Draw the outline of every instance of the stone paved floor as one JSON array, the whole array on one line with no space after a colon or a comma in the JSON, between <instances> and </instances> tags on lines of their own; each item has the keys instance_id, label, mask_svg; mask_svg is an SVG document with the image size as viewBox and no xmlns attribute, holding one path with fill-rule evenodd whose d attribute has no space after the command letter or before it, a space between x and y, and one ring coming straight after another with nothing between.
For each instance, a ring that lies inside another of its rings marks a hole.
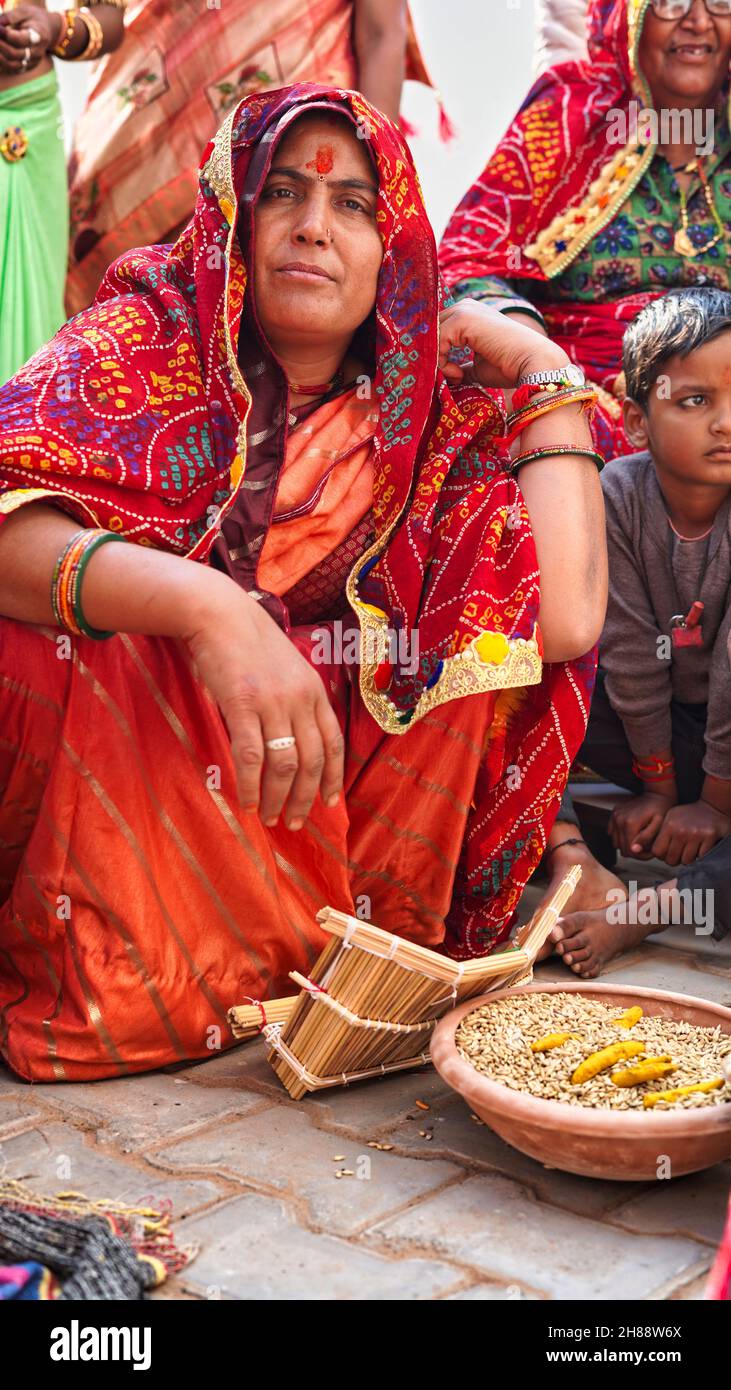
<instances>
[{"instance_id":1,"label":"stone paved floor","mask_svg":"<svg viewBox=\"0 0 731 1390\"><path fill-rule=\"evenodd\" d=\"M40 1192L73 1190L132 1203L171 1200L178 1242L199 1252L185 1270L156 1295L169 1298L376 1299L700 1299L718 1239L731 1183L731 1163L679 1181L645 1185L591 1181L548 1169L514 1151L472 1118L468 1109L430 1069L292 1102L277 1082L258 1040L219 1058L181 1070L103 1083L29 1087L0 1068L0 1174L23 1179ZM731 943L718 946L674 928L608 967L612 980L663 986L731 1005ZM539 978L563 979L571 974L558 961L539 966ZM372 1138L394 1145L387 1153L367 1147ZM352 1170L353 1177L334 1178L338 1166Z\"/></svg>"}]
</instances>

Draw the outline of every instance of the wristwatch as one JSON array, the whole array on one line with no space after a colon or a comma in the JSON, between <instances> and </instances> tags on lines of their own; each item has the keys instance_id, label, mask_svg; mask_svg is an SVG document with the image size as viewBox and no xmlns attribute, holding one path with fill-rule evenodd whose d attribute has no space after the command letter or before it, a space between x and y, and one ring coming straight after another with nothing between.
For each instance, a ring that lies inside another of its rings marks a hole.
<instances>
[{"instance_id":1,"label":"wristwatch","mask_svg":"<svg viewBox=\"0 0 731 1390\"><path fill-rule=\"evenodd\" d=\"M572 363L567 363L564 367L551 370L537 372L526 375L520 378L517 386L536 386L552 384L560 386L575 388L583 388L586 384L586 377L582 367Z\"/></svg>"}]
</instances>

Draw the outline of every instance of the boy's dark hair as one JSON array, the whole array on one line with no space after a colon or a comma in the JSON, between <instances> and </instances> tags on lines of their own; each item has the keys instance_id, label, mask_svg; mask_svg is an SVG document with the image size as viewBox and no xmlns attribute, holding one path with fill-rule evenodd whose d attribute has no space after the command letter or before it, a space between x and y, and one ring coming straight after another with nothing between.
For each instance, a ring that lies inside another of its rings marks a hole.
<instances>
[{"instance_id":1,"label":"boy's dark hair","mask_svg":"<svg viewBox=\"0 0 731 1390\"><path fill-rule=\"evenodd\" d=\"M731 328L731 293L714 288L693 287L673 290L648 304L626 330L623 341L623 364L626 381L627 395L644 408L647 404L651 389L659 376L662 365L674 355L685 356Z\"/></svg>"}]
</instances>

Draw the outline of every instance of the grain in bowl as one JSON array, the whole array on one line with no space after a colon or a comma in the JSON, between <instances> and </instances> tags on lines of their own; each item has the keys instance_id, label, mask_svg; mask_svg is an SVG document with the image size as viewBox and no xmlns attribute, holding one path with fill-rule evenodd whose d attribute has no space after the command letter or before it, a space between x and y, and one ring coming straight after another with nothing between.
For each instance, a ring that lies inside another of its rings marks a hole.
<instances>
[{"instance_id":1,"label":"grain in bowl","mask_svg":"<svg viewBox=\"0 0 731 1390\"><path fill-rule=\"evenodd\" d=\"M643 1012L638 1008L628 1011L579 994L530 992L483 1005L464 1016L454 1039L461 1057L489 1080L531 1096L594 1109L661 1111L719 1106L731 1102L731 1084L724 1073L724 1059L731 1051L731 1037L719 1027L711 1028Z\"/></svg>"}]
</instances>

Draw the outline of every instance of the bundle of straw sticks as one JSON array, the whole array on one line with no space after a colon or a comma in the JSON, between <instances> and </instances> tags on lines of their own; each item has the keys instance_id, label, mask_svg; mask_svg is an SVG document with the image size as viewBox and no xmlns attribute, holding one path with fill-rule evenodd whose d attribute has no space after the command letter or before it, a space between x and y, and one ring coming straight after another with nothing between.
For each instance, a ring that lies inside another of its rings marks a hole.
<instances>
[{"instance_id":1,"label":"bundle of straw sticks","mask_svg":"<svg viewBox=\"0 0 731 1390\"><path fill-rule=\"evenodd\" d=\"M269 1061L292 1097L299 1100L305 1093L427 1063L429 1039L435 1022L457 1003L497 988L505 988L530 981L536 957L582 876L578 864L569 871L549 903L520 930L507 950L461 963L395 936L375 926L326 907L318 915L319 922L332 936L307 979L295 971L290 974L301 993L284 999L238 1006L228 1011L233 1034L241 1040L261 1031L270 1045Z\"/></svg>"}]
</instances>

